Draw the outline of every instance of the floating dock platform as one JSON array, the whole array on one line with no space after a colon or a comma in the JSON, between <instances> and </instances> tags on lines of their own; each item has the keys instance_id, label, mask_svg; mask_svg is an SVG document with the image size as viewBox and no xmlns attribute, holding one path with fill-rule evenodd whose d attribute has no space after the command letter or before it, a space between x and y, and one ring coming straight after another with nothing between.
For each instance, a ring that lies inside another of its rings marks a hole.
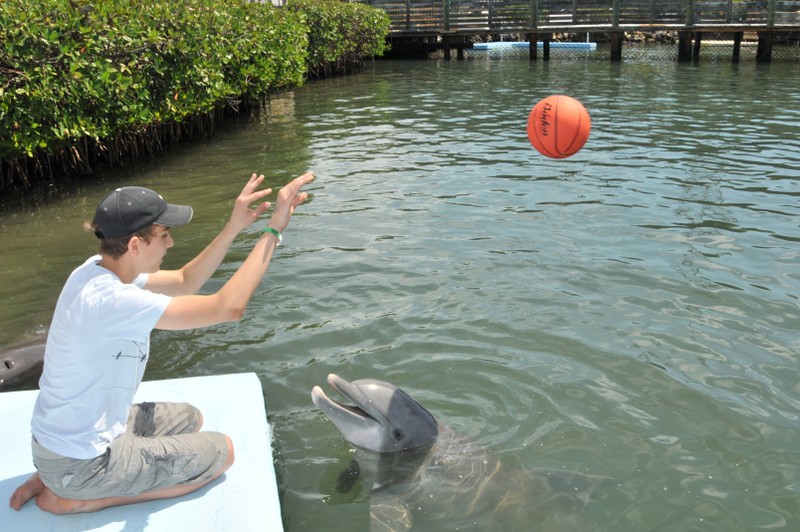
<instances>
[{"instance_id":1,"label":"floating dock platform","mask_svg":"<svg viewBox=\"0 0 800 532\"><path fill-rule=\"evenodd\" d=\"M194 493L178 498L110 508L94 513L57 516L43 511L32 500L18 512L7 506L11 495L35 470L31 459L30 438L30 420L38 390L0 393L0 419L3 425L3 458L0 462L0 530L12 532L32 531L73 532L96 531L147 531L156 532L186 530L194 531L235 532L261 530L273 532L283 530L271 445L271 431L267 421L263 393L259 379L254 373L231 374L142 382L135 397L135 402L152 401L189 402L201 410L204 417L203 430L221 431L231 437L236 455L235 463L224 475Z\"/></svg>"},{"instance_id":2,"label":"floating dock platform","mask_svg":"<svg viewBox=\"0 0 800 532\"><path fill-rule=\"evenodd\" d=\"M477 43L473 44L473 50L485 50L494 51L507 50L517 48L530 49L530 43L526 41L521 42L503 42ZM578 50L595 51L597 47L597 43L593 42L549 42L550 49L563 49ZM537 48L542 49L544 45L542 41L537 41Z\"/></svg>"}]
</instances>

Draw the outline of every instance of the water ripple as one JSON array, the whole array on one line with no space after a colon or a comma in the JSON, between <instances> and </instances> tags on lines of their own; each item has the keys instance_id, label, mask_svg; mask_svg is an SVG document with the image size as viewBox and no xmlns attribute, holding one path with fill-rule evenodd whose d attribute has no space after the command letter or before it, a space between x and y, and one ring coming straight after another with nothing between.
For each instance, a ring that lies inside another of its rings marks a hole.
<instances>
[{"instance_id":1,"label":"water ripple","mask_svg":"<svg viewBox=\"0 0 800 532\"><path fill-rule=\"evenodd\" d=\"M446 424L468 436L522 472L548 468L612 477L617 484L575 514L594 530L798 528L799 521L800 338L800 221L800 107L795 68L744 65L573 62L477 61L380 63L363 75L317 82L275 98L268 116L158 163L154 178L132 169L129 178L179 197L190 189L197 235L183 228L168 258L178 264L201 249L227 217L235 189L220 177L264 171L275 186L310 166L317 174L312 201L300 208L243 322L186 333L155 334L148 377L251 371L261 376L273 428L286 530L365 529L367 488L351 500L325 492L326 481L353 452L309 400L309 391L333 371L351 379L374 376L398 383ZM4 284L9 328L20 328L22 314L36 327L52 298L53 282L76 263L74 235L61 227L78 227L88 214L73 201L45 217L73 221L54 225L37 216L7 222L0 269L14 277ZM589 107L594 130L585 148L568 160L548 160L532 150L524 131L528 111L540 97L557 92L571 92ZM258 230L236 241L228 259L204 290L217 290L243 261ZM526 530L530 523L501 522L496 528Z\"/></svg>"}]
</instances>

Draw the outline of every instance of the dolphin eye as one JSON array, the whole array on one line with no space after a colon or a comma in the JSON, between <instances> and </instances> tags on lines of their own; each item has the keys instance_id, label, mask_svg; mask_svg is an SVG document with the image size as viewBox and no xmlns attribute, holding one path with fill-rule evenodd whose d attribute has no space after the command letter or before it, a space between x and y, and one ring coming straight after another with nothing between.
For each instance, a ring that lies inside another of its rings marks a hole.
<instances>
[{"instance_id":1,"label":"dolphin eye","mask_svg":"<svg viewBox=\"0 0 800 532\"><path fill-rule=\"evenodd\" d=\"M399 442L403 439L404 435L403 431L397 428L394 428L392 432L392 437L394 440Z\"/></svg>"}]
</instances>

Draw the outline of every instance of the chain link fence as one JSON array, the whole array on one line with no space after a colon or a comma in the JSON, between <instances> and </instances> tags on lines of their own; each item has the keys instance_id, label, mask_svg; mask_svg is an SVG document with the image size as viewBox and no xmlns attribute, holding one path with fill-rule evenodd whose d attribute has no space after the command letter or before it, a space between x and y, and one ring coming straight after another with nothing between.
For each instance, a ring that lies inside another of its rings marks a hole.
<instances>
[{"instance_id":1,"label":"chain link fence","mask_svg":"<svg viewBox=\"0 0 800 532\"><path fill-rule=\"evenodd\" d=\"M612 49L609 34L572 33L554 35L550 45L550 61L584 61L589 60L610 61ZM622 61L678 61L678 32L656 32L652 34L637 33L625 34L625 40L622 46ZM474 48L464 50L465 59L481 60L518 59L528 60L530 56L529 45L524 44L525 35L505 35L490 37L475 37ZM734 34L705 32L701 35L698 60L702 62L734 62ZM772 48L771 62L800 63L800 35L795 34L788 36L776 36ZM758 37L756 33L745 33L739 44L738 61L742 63L755 62L758 48ZM573 47L563 43L594 43L595 46ZM543 46L541 41L538 45L537 60L543 60Z\"/></svg>"}]
</instances>

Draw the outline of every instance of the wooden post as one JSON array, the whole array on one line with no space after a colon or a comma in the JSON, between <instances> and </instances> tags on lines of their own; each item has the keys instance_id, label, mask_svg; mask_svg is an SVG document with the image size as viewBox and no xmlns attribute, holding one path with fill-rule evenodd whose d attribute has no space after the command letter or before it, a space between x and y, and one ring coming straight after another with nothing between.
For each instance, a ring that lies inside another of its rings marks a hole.
<instances>
[{"instance_id":1,"label":"wooden post","mask_svg":"<svg viewBox=\"0 0 800 532\"><path fill-rule=\"evenodd\" d=\"M533 32L528 34L529 48L529 61L537 61L537 48L538 35L535 31L538 26L538 0L530 0L529 27L534 30Z\"/></svg>"},{"instance_id":2,"label":"wooden post","mask_svg":"<svg viewBox=\"0 0 800 532\"><path fill-rule=\"evenodd\" d=\"M773 39L773 32L769 31L759 32L756 58L757 63L767 63L771 62Z\"/></svg>"},{"instance_id":3,"label":"wooden post","mask_svg":"<svg viewBox=\"0 0 800 532\"><path fill-rule=\"evenodd\" d=\"M769 27L774 26L775 22L776 6L776 0L768 0L768 5L767 24ZM770 53L771 51L771 42L770 44Z\"/></svg>"},{"instance_id":4,"label":"wooden post","mask_svg":"<svg viewBox=\"0 0 800 532\"><path fill-rule=\"evenodd\" d=\"M611 51L610 58L611 62L621 62L622 58L622 46L623 36L621 32L617 31L612 31L610 36L611 38ZM619 17L621 0L613 0L612 7L612 29L617 30L619 26Z\"/></svg>"},{"instance_id":5,"label":"wooden post","mask_svg":"<svg viewBox=\"0 0 800 532\"><path fill-rule=\"evenodd\" d=\"M538 28L538 0L530 0L529 23L529 27L534 30Z\"/></svg>"},{"instance_id":6,"label":"wooden post","mask_svg":"<svg viewBox=\"0 0 800 532\"><path fill-rule=\"evenodd\" d=\"M770 31L766 32L759 32L756 59L757 63L769 63L771 60L774 33ZM773 27L775 23L776 7L776 0L768 0L767 26Z\"/></svg>"},{"instance_id":7,"label":"wooden post","mask_svg":"<svg viewBox=\"0 0 800 532\"><path fill-rule=\"evenodd\" d=\"M741 43L743 36L743 32L735 32L733 36L734 38L733 50L732 61L734 63L738 63L740 58Z\"/></svg>"},{"instance_id":8,"label":"wooden post","mask_svg":"<svg viewBox=\"0 0 800 532\"><path fill-rule=\"evenodd\" d=\"M552 34L546 33L543 39L543 60L546 62L550 60L550 41L552 37Z\"/></svg>"},{"instance_id":9,"label":"wooden post","mask_svg":"<svg viewBox=\"0 0 800 532\"><path fill-rule=\"evenodd\" d=\"M612 31L611 34L611 55L610 60L613 62L618 62L622 61L622 51L623 33L619 31Z\"/></svg>"},{"instance_id":10,"label":"wooden post","mask_svg":"<svg viewBox=\"0 0 800 532\"><path fill-rule=\"evenodd\" d=\"M679 62L691 61L692 57L692 51L691 47L692 33L691 31L680 31L679 34L678 59Z\"/></svg>"},{"instance_id":11,"label":"wooden post","mask_svg":"<svg viewBox=\"0 0 800 532\"><path fill-rule=\"evenodd\" d=\"M692 61L692 40L694 32L690 31L679 32L679 40L678 61L683 62ZM685 23L688 28L694 25L694 0L687 0L686 7L686 18Z\"/></svg>"},{"instance_id":12,"label":"wooden post","mask_svg":"<svg viewBox=\"0 0 800 532\"><path fill-rule=\"evenodd\" d=\"M695 62L699 62L701 46L702 32L696 31L698 32L694 32L694 43L692 61Z\"/></svg>"},{"instance_id":13,"label":"wooden post","mask_svg":"<svg viewBox=\"0 0 800 532\"><path fill-rule=\"evenodd\" d=\"M529 61L537 61L537 56L538 43L537 41L538 37L536 33L528 33L529 49Z\"/></svg>"}]
</instances>

